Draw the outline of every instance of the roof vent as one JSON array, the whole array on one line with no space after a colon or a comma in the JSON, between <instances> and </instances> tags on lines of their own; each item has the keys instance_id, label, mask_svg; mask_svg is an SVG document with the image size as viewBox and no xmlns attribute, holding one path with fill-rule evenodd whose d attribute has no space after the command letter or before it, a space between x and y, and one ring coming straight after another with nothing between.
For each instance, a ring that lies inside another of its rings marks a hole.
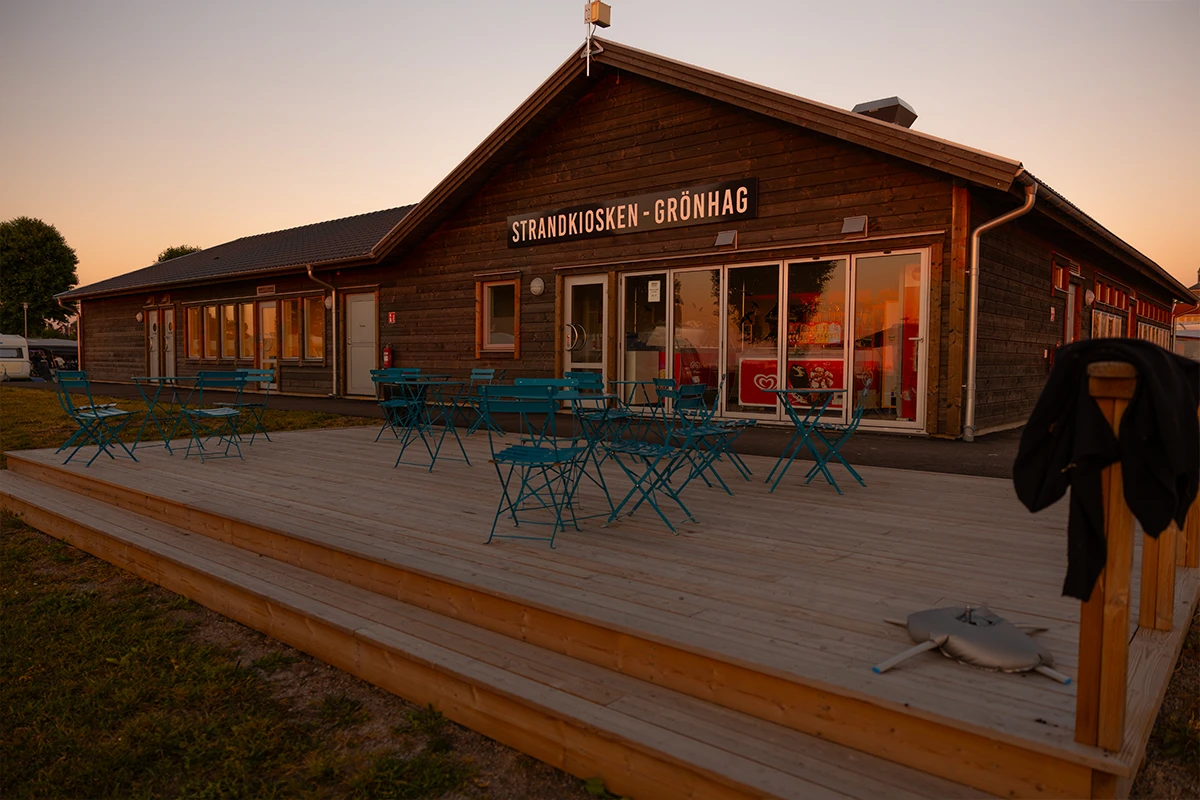
<instances>
[{"instance_id":1,"label":"roof vent","mask_svg":"<svg viewBox=\"0 0 1200 800\"><path fill-rule=\"evenodd\" d=\"M855 105L851 111L876 119L903 127L910 128L918 116L914 109L899 97L891 97Z\"/></svg>"}]
</instances>

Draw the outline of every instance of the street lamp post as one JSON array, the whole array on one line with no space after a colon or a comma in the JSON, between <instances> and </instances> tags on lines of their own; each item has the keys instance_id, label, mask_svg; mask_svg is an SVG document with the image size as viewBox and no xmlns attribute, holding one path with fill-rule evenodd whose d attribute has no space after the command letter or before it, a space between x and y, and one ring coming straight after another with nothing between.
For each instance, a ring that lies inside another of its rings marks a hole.
<instances>
[{"instance_id":1,"label":"street lamp post","mask_svg":"<svg viewBox=\"0 0 1200 800\"><path fill-rule=\"evenodd\" d=\"M28 339L28 302L22 302L24 319L24 338Z\"/></svg>"}]
</instances>

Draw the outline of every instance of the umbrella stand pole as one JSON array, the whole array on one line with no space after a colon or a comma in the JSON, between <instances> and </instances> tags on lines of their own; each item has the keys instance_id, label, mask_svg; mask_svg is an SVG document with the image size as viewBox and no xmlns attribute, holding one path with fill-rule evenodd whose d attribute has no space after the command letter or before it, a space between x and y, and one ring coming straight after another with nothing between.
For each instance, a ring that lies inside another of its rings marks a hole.
<instances>
[{"instance_id":1,"label":"umbrella stand pole","mask_svg":"<svg viewBox=\"0 0 1200 800\"><path fill-rule=\"evenodd\" d=\"M898 664L912 657L924 652L938 647L945 642L945 637L938 639L930 639L914 646L888 659L873 667L872 671L877 674L881 674L885 672Z\"/></svg>"},{"instance_id":2,"label":"umbrella stand pole","mask_svg":"<svg viewBox=\"0 0 1200 800\"><path fill-rule=\"evenodd\" d=\"M1068 676L1051 668L1044 665L1040 665L1033 670L1064 684L1070 684L1073 680Z\"/></svg>"}]
</instances>

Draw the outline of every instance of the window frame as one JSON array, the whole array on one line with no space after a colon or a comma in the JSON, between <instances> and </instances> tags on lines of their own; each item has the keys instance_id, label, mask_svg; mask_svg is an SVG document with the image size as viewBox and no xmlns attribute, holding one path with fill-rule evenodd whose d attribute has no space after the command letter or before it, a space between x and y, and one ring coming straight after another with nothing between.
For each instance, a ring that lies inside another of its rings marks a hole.
<instances>
[{"instance_id":1,"label":"window frame","mask_svg":"<svg viewBox=\"0 0 1200 800\"><path fill-rule=\"evenodd\" d=\"M200 360L203 354L204 335L203 330L203 307L199 305L192 305L185 308L186 341L185 359Z\"/></svg>"},{"instance_id":2,"label":"window frame","mask_svg":"<svg viewBox=\"0 0 1200 800\"><path fill-rule=\"evenodd\" d=\"M317 363L323 363L325 359L326 345L326 332L328 327L326 319L325 294L319 295L307 295L300 298L301 304L301 323L302 327L301 342L301 360ZM321 323L321 337L318 355L312 355L310 351L312 325L311 321L313 316L310 312L315 308Z\"/></svg>"},{"instance_id":3,"label":"window frame","mask_svg":"<svg viewBox=\"0 0 1200 800\"><path fill-rule=\"evenodd\" d=\"M304 329L301 306L299 297L277 298L279 319L279 361L299 362L303 351ZM294 355L288 353L289 336L287 307L293 308L292 318L295 328L295 342L296 346Z\"/></svg>"},{"instance_id":4,"label":"window frame","mask_svg":"<svg viewBox=\"0 0 1200 800\"><path fill-rule=\"evenodd\" d=\"M218 327L220 335L219 348L219 355L222 360L236 360L238 340L237 317L237 304L223 304L219 307L218 320ZM228 338L229 333L233 333L233 339Z\"/></svg>"},{"instance_id":5,"label":"window frame","mask_svg":"<svg viewBox=\"0 0 1200 800\"><path fill-rule=\"evenodd\" d=\"M219 359L220 344L219 305L215 304L202 305L202 326L203 330L202 347L202 359L207 360L215 360Z\"/></svg>"},{"instance_id":6,"label":"window frame","mask_svg":"<svg viewBox=\"0 0 1200 800\"><path fill-rule=\"evenodd\" d=\"M510 355L515 359L520 357L520 293L521 277L517 275L510 278L476 278L476 358L480 358L484 355ZM513 341L509 343L494 343L489 340L490 315L489 310L490 291L497 287L512 286L513 294Z\"/></svg>"},{"instance_id":7,"label":"window frame","mask_svg":"<svg viewBox=\"0 0 1200 800\"><path fill-rule=\"evenodd\" d=\"M253 300L249 302L240 302L236 304L236 323L238 328L237 345L237 360L247 360L253 362L257 355L257 337L256 304ZM241 327L246 321L245 312L249 308L249 323L250 353L245 353L246 336L242 331Z\"/></svg>"}]
</instances>

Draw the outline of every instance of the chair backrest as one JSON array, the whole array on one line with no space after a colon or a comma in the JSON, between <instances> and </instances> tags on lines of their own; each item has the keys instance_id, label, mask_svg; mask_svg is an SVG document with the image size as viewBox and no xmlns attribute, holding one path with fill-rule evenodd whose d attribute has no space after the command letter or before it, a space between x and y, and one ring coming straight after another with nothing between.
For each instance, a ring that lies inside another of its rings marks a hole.
<instances>
[{"instance_id":1,"label":"chair backrest","mask_svg":"<svg viewBox=\"0 0 1200 800\"><path fill-rule=\"evenodd\" d=\"M59 370L56 375L55 384L59 402L65 413L73 417L78 413L75 402L71 395L72 390L85 394L88 406L94 405L91 395L90 384L86 371L73 371Z\"/></svg>"},{"instance_id":2,"label":"chair backrest","mask_svg":"<svg viewBox=\"0 0 1200 800\"><path fill-rule=\"evenodd\" d=\"M383 382L390 382L407 378L419 377L421 371L420 368L394 368L376 369L370 370L372 381L377 384Z\"/></svg>"},{"instance_id":3,"label":"chair backrest","mask_svg":"<svg viewBox=\"0 0 1200 800\"><path fill-rule=\"evenodd\" d=\"M470 373L470 380L472 383L481 382L489 382L494 379L496 370L491 368L473 368Z\"/></svg>"},{"instance_id":4,"label":"chair backrest","mask_svg":"<svg viewBox=\"0 0 1200 800\"><path fill-rule=\"evenodd\" d=\"M275 373L274 369L241 369L237 371L245 376L248 382L261 384L264 393L269 394L271 384L275 383Z\"/></svg>"},{"instance_id":5,"label":"chair backrest","mask_svg":"<svg viewBox=\"0 0 1200 800\"><path fill-rule=\"evenodd\" d=\"M371 378L375 387L377 399L381 401L392 399L392 390L387 387L407 379L419 378L420 374L420 368L394 368L376 369L370 370Z\"/></svg>"},{"instance_id":6,"label":"chair backrest","mask_svg":"<svg viewBox=\"0 0 1200 800\"><path fill-rule=\"evenodd\" d=\"M559 405L555 397L559 390L554 385L527 384L518 384L510 386L480 385L480 403L488 415L503 414L515 415L518 420L517 432L524 444L540 447L558 448L559 443L556 433L556 422ZM496 436L488 425L489 444L495 456Z\"/></svg>"},{"instance_id":7,"label":"chair backrest","mask_svg":"<svg viewBox=\"0 0 1200 800\"><path fill-rule=\"evenodd\" d=\"M517 378L513 383L514 386L550 386L556 389L573 389L579 385L573 378Z\"/></svg>"},{"instance_id":8,"label":"chair backrest","mask_svg":"<svg viewBox=\"0 0 1200 800\"><path fill-rule=\"evenodd\" d=\"M866 403L872 382L870 378L864 379L864 381L849 423L846 429L850 432L855 431L859 425L865 413Z\"/></svg>"},{"instance_id":9,"label":"chair backrest","mask_svg":"<svg viewBox=\"0 0 1200 800\"><path fill-rule=\"evenodd\" d=\"M239 370L232 371L201 371L197 373L194 391L194 402L188 404L196 408L204 408L204 390L233 392L235 396L233 402L238 403L241 399L241 393L245 386L247 379L243 371Z\"/></svg>"},{"instance_id":10,"label":"chair backrest","mask_svg":"<svg viewBox=\"0 0 1200 800\"><path fill-rule=\"evenodd\" d=\"M605 392L605 384L603 376L600 373L587 371L567 371L564 375L565 379L575 380L578 391L602 394Z\"/></svg>"}]
</instances>

